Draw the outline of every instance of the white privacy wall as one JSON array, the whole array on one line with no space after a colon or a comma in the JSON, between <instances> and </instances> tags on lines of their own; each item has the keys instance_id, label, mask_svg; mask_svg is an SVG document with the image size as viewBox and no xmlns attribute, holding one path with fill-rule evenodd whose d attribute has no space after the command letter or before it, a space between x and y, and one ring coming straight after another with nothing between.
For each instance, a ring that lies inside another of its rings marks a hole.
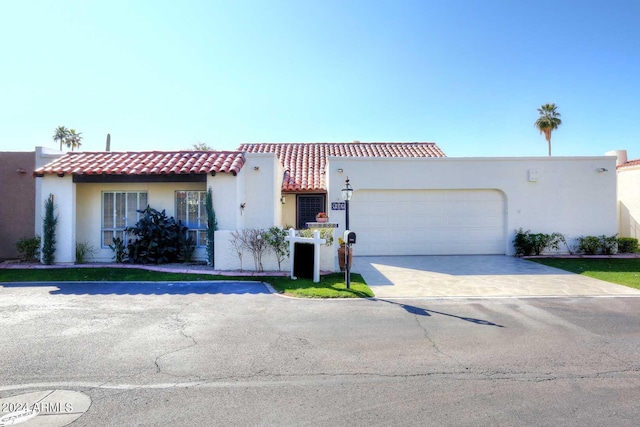
<instances>
[{"instance_id":1,"label":"white privacy wall","mask_svg":"<svg viewBox=\"0 0 640 427\"><path fill-rule=\"evenodd\" d=\"M619 223L619 227L618 231L621 237L629 237L640 238L640 165L638 166L631 166L620 168L617 172L618 179Z\"/></svg>"},{"instance_id":2,"label":"white privacy wall","mask_svg":"<svg viewBox=\"0 0 640 427\"><path fill-rule=\"evenodd\" d=\"M328 162L329 204L342 201L340 193L348 176L355 192L350 206L358 204L358 190L415 190L422 189L445 190L499 190L506 198L504 254L515 254L512 243L515 229L522 228L545 233L560 232L572 239L582 235L612 235L617 232L615 156L593 157L471 158L444 158L412 159L331 157ZM344 211L331 211L330 217L341 225L340 234L344 229ZM352 222L349 227L357 233L359 225Z\"/></svg>"}]
</instances>

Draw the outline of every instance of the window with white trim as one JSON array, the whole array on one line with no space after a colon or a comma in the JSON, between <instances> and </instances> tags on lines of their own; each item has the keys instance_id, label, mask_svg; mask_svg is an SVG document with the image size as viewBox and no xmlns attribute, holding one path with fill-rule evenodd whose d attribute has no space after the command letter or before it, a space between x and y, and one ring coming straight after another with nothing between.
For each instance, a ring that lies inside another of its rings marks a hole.
<instances>
[{"instance_id":1,"label":"window with white trim","mask_svg":"<svg viewBox=\"0 0 640 427\"><path fill-rule=\"evenodd\" d=\"M188 237L191 237L196 247L201 247L206 246L207 230L207 220L205 200L206 200L206 191L175 191L176 210L176 219L181 221L188 229Z\"/></svg>"},{"instance_id":2,"label":"window with white trim","mask_svg":"<svg viewBox=\"0 0 640 427\"><path fill-rule=\"evenodd\" d=\"M114 192L102 192L102 210L103 214L102 223L102 246L107 247L113 243L113 239L117 237L121 239L126 243L126 234L125 229L136 224L141 215L137 210L144 210L147 206L147 192L129 192L118 191Z\"/></svg>"}]
</instances>

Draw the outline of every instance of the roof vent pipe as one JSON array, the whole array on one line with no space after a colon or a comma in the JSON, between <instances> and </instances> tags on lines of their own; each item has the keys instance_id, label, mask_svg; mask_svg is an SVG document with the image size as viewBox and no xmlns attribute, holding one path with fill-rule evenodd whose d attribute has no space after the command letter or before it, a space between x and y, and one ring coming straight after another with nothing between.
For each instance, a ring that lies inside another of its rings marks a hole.
<instances>
[{"instance_id":1,"label":"roof vent pipe","mask_svg":"<svg viewBox=\"0 0 640 427\"><path fill-rule=\"evenodd\" d=\"M627 162L627 150L613 150L605 153L605 155L610 156L615 156L617 157L616 166L618 166Z\"/></svg>"},{"instance_id":2,"label":"roof vent pipe","mask_svg":"<svg viewBox=\"0 0 640 427\"><path fill-rule=\"evenodd\" d=\"M110 135L108 132L106 139L106 147L105 151L109 152L110 150Z\"/></svg>"}]
</instances>

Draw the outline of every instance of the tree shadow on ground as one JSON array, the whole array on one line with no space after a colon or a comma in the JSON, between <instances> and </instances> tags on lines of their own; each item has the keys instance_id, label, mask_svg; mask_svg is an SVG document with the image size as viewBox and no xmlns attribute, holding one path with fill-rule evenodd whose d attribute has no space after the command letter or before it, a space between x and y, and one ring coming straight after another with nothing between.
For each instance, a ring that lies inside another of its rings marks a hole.
<instances>
[{"instance_id":1,"label":"tree shadow on ground","mask_svg":"<svg viewBox=\"0 0 640 427\"><path fill-rule=\"evenodd\" d=\"M467 317L454 315L455 314L445 313L441 312L411 305L404 304L388 300L374 298L373 301L379 301L399 306L408 312L416 315L430 317L434 314L438 314L440 315L454 318L479 325L489 326L493 326L503 328L504 326L486 320Z\"/></svg>"}]
</instances>

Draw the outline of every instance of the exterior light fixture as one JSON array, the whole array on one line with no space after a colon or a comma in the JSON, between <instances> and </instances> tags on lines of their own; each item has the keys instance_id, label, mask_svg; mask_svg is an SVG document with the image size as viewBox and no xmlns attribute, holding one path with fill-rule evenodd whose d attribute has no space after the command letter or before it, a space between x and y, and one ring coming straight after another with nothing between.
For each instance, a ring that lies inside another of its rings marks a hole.
<instances>
[{"instance_id":1,"label":"exterior light fixture","mask_svg":"<svg viewBox=\"0 0 640 427\"><path fill-rule=\"evenodd\" d=\"M345 202L345 227L348 231L349 227L349 203L352 197L353 193L353 189L349 182L348 176L345 182L345 187L341 190L341 194L342 198Z\"/></svg>"}]
</instances>

